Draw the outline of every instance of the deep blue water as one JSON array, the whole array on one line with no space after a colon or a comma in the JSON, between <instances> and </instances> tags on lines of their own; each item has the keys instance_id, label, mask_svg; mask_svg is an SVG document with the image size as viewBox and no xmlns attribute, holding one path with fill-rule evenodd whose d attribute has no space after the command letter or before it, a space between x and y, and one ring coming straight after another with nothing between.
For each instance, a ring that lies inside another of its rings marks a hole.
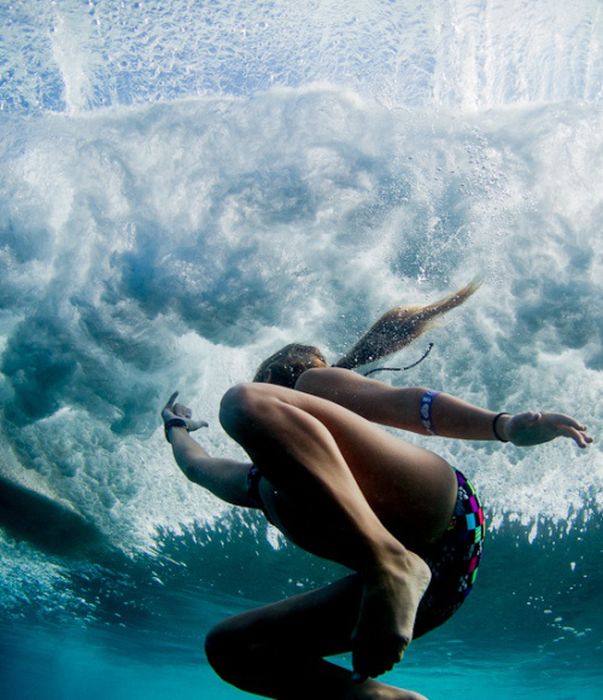
<instances>
[{"instance_id":1,"label":"deep blue water","mask_svg":"<svg viewBox=\"0 0 603 700\"><path fill-rule=\"evenodd\" d=\"M339 571L288 546L256 515L238 513L187 482L172 462L158 419L159 409L174 387L211 426L202 435L208 450L226 456L238 454L217 426L217 403L228 385L250 378L260 360L291 339L320 345L331 360L343 354L374 319L393 305L425 303L481 276L480 292L424 337L435 346L427 359L410 372L384 376L386 382L434 386L497 410L557 409L585 420L596 439L602 433L603 304L603 115L603 14L599 2L448 0L444 2L147 2L26 0L0 4L0 695L7 698L243 698L218 680L205 664L202 649L205 632L223 616L327 582ZM603 461L597 440L586 453L560 440L536 449L432 439L428 444L472 477L486 501L491 534L476 588L464 607L447 625L415 643L389 681L438 699L482 698L600 699L603 689L602 553ZM425 351L421 340L395 360L408 365Z\"/></svg>"},{"instance_id":2,"label":"deep blue water","mask_svg":"<svg viewBox=\"0 0 603 700\"><path fill-rule=\"evenodd\" d=\"M108 555L101 565L71 558L68 574L51 593L31 581L26 606L21 599L21 617L2 627L0 641L4 663L0 688L6 698L60 697L167 698L177 692L179 697L236 698L238 692L220 683L207 666L202 651L204 634L222 617L329 581L338 571L288 547L274 551L260 530L256 535L239 523L219 528L212 541L207 531L180 537L167 536L158 551L131 561ZM578 529L568 537L556 531L529 546L521 527L505 526L491 536L477 586L462 610L442 628L415 642L403 665L387 677L390 683L419 688L430 698L461 697L468 684L479 697L574 697L599 698L602 682L603 626L596 603L603 580L600 565L603 536L600 524ZM259 518L250 515L248 525L259 525Z\"/></svg>"}]
</instances>

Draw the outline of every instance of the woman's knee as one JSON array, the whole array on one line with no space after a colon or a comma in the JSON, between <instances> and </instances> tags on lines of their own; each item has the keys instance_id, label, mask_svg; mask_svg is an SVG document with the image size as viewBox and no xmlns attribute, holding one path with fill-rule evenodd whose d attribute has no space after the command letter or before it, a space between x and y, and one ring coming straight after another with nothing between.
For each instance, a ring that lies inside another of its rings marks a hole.
<instances>
[{"instance_id":1,"label":"woman's knee","mask_svg":"<svg viewBox=\"0 0 603 700\"><path fill-rule=\"evenodd\" d=\"M224 653L225 647L224 639L218 627L212 628L205 638L205 654L211 666L215 668L216 666L220 664L220 660Z\"/></svg>"},{"instance_id":2,"label":"woman's knee","mask_svg":"<svg viewBox=\"0 0 603 700\"><path fill-rule=\"evenodd\" d=\"M257 672L258 667L262 666L269 648L258 639L255 639L255 634L253 626L246 625L242 626L237 623L237 618L231 618L220 623L210 630L205 641L205 651L208 662L216 673L226 681L238 687L246 689Z\"/></svg>"},{"instance_id":3,"label":"woman's knee","mask_svg":"<svg viewBox=\"0 0 603 700\"><path fill-rule=\"evenodd\" d=\"M258 392L256 386L252 384L238 384L228 389L222 398L219 411L219 419L223 428L230 434L236 432L237 428L249 422L257 411Z\"/></svg>"},{"instance_id":4,"label":"woman's knee","mask_svg":"<svg viewBox=\"0 0 603 700\"><path fill-rule=\"evenodd\" d=\"M235 674L243 652L240 648L241 644L240 637L230 628L228 619L212 628L208 634L205 641L205 651L208 661L214 670L222 677L227 680Z\"/></svg>"},{"instance_id":5,"label":"woman's knee","mask_svg":"<svg viewBox=\"0 0 603 700\"><path fill-rule=\"evenodd\" d=\"M268 426L278 413L283 397L279 395L283 388L265 384L251 383L236 385L227 390L222 399L219 414L219 418L222 426L229 435L238 441L246 437L256 437L263 427Z\"/></svg>"},{"instance_id":6,"label":"woman's knee","mask_svg":"<svg viewBox=\"0 0 603 700\"><path fill-rule=\"evenodd\" d=\"M296 390L311 394L319 393L320 387L324 385L325 379L326 377L331 376L329 370L324 368L310 368L302 373L296 382L295 387Z\"/></svg>"}]
</instances>

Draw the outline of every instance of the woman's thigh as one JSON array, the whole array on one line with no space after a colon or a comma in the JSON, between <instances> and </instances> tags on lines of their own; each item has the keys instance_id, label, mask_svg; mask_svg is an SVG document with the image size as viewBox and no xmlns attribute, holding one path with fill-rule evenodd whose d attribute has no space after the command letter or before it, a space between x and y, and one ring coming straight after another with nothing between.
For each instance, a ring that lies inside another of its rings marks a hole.
<instances>
[{"instance_id":1,"label":"woman's thigh","mask_svg":"<svg viewBox=\"0 0 603 700\"><path fill-rule=\"evenodd\" d=\"M308 394L268 384L251 384L237 387L226 395L223 405L222 419L243 394L242 403L246 405L242 418L243 427L238 434L225 427L245 448L261 470L263 464L269 464L272 478L276 469L287 469L287 461L292 458L298 461L322 459L327 465L330 459L343 458L371 507L386 526L397 536L408 528L427 535L446 527L456 499L456 480L448 464L436 454L406 442L392 433L333 402ZM282 496L292 503L296 503L297 493L287 493ZM280 491L283 485L273 478L273 482ZM298 503L300 508L311 508L311 504Z\"/></svg>"}]
</instances>

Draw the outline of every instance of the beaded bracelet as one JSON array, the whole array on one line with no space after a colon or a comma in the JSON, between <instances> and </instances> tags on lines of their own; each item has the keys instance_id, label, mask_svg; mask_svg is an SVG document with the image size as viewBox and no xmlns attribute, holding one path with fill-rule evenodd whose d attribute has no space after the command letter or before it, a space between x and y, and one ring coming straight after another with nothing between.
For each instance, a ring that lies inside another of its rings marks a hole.
<instances>
[{"instance_id":1,"label":"beaded bracelet","mask_svg":"<svg viewBox=\"0 0 603 700\"><path fill-rule=\"evenodd\" d=\"M432 408L434 400L440 393L439 391L429 390L422 395L420 402L420 418L423 426L429 434L438 435L432 420Z\"/></svg>"}]
</instances>

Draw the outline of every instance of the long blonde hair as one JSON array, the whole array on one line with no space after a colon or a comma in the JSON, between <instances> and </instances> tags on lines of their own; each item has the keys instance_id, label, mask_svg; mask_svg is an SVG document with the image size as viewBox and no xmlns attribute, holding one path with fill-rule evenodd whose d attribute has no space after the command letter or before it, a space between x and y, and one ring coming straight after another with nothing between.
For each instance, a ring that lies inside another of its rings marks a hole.
<instances>
[{"instance_id":1,"label":"long blonde hair","mask_svg":"<svg viewBox=\"0 0 603 700\"><path fill-rule=\"evenodd\" d=\"M480 285L479 281L474 280L461 289L431 304L424 306L405 307L399 306L388 311L374 324L342 358L332 366L350 369L377 361L398 351L420 336L443 314L461 305L476 292ZM327 367L328 363L319 349L313 346L294 343L286 346L262 362L255 375L254 381L272 383L293 388L301 373L313 367Z\"/></svg>"}]
</instances>

